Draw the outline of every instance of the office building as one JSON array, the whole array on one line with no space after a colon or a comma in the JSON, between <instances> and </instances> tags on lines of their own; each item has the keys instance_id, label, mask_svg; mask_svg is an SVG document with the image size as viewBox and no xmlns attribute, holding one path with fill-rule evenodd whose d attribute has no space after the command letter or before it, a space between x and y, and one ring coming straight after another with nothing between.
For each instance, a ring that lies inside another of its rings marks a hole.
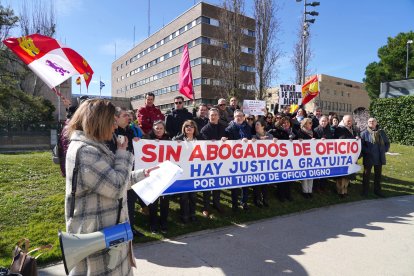
<instances>
[{"instance_id":1,"label":"office building","mask_svg":"<svg viewBox=\"0 0 414 276\"><path fill-rule=\"evenodd\" d=\"M200 2L181 15L113 62L112 67L112 96L131 98L132 107L136 109L144 105L145 94L152 91L156 96L155 104L163 110L173 107L173 98L180 94L178 90L179 74L179 67L184 44L188 43L195 97L195 103L216 104L218 98L226 95L222 88L217 73L223 62L220 58L220 51L225 50L228 44L221 39L222 35L220 20L220 14L224 12L222 8L202 2ZM253 18L242 16L243 20L241 33L242 39L241 47L240 86L248 98L254 98L255 70L255 58L254 54L255 42L255 22ZM186 98L186 105L191 102Z\"/></svg>"}]
</instances>

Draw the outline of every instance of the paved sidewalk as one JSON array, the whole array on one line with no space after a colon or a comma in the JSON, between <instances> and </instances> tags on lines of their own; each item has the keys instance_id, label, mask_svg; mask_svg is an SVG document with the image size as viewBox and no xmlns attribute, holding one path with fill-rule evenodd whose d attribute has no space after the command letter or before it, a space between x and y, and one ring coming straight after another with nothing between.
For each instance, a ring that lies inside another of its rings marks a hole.
<instances>
[{"instance_id":1,"label":"paved sidewalk","mask_svg":"<svg viewBox=\"0 0 414 276\"><path fill-rule=\"evenodd\" d=\"M311 210L306 212L260 221L245 225L237 225L216 230L203 231L171 240L136 245L134 249L138 267L134 275L296 275L414 275L414 196L405 196L385 199L369 200ZM40 270L40 275L64 275L63 265L57 265Z\"/></svg>"}]
</instances>

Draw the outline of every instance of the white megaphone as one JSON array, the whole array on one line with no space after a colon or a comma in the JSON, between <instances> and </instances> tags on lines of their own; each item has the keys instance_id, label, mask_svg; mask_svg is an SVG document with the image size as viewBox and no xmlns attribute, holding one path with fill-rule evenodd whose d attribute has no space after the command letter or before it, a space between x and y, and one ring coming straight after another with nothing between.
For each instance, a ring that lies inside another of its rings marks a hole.
<instances>
[{"instance_id":1,"label":"white megaphone","mask_svg":"<svg viewBox=\"0 0 414 276\"><path fill-rule=\"evenodd\" d=\"M100 250L113 248L117 245L127 242L133 239L133 235L129 222L115 225L96 232L85 234L72 234L59 231L58 235L60 244L65 271L67 276L72 269L79 262L88 256Z\"/></svg>"}]
</instances>

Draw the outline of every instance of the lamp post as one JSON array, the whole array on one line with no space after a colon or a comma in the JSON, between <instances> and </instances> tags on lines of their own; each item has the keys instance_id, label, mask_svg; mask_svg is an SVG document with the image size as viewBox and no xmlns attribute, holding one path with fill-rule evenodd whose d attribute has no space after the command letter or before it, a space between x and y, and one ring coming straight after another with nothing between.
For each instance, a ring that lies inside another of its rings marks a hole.
<instances>
[{"instance_id":1,"label":"lamp post","mask_svg":"<svg viewBox=\"0 0 414 276\"><path fill-rule=\"evenodd\" d=\"M306 40L309 35L308 29L309 27L309 23L313 23L315 22L315 18L309 19L307 19L307 15L314 16L318 16L319 14L318 12L314 11L307 11L307 6L310 6L315 7L320 5L320 2L315 2L307 3L307 0L303 0L304 1L304 11L303 22L302 43L302 55L301 82L302 86L305 82L305 76L306 56ZM300 3L302 0L295 0Z\"/></svg>"},{"instance_id":2,"label":"lamp post","mask_svg":"<svg viewBox=\"0 0 414 276\"><path fill-rule=\"evenodd\" d=\"M413 42L413 40L408 40L406 44L406 79L408 79L408 70L409 54L409 44L412 44Z\"/></svg>"}]
</instances>

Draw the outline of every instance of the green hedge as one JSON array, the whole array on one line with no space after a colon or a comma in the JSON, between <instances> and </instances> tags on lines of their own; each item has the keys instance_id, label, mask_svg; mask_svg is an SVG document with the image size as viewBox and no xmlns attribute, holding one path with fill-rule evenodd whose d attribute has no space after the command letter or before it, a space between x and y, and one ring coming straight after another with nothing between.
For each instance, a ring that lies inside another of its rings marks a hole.
<instances>
[{"instance_id":1,"label":"green hedge","mask_svg":"<svg viewBox=\"0 0 414 276\"><path fill-rule=\"evenodd\" d=\"M386 131L387 135L392 142L407 145L414 145L414 96L402 96L404 97L392 98L383 98L372 100L370 107L370 114L377 119L381 127Z\"/></svg>"}]
</instances>

